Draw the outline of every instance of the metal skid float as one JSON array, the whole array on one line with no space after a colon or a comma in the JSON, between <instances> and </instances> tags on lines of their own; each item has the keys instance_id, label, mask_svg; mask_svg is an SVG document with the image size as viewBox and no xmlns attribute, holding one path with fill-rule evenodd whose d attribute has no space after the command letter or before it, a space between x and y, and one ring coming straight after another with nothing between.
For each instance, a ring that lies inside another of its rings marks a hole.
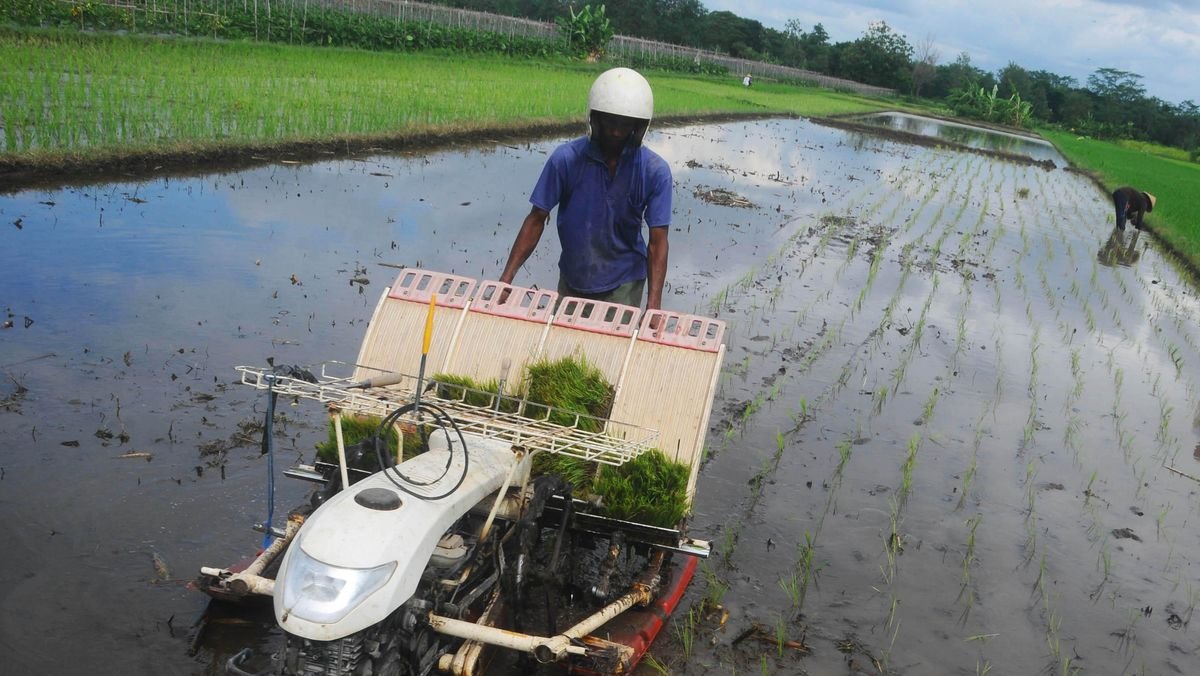
<instances>
[{"instance_id":1,"label":"metal skid float","mask_svg":"<svg viewBox=\"0 0 1200 676\"><path fill-rule=\"evenodd\" d=\"M480 674L490 669L527 672L534 662L594 673L623 673L632 670L675 607L709 545L684 533L686 519L668 528L604 515L603 496L572 496L571 484L558 475L530 471L538 454L571 456L595 468L620 466L655 448L687 469L686 499L690 509L723 352L724 323L714 319L567 297L552 292L408 268L379 299L355 364L326 363L318 370L239 367L243 383L269 392L268 420L277 395L314 400L328 406L336 435L338 461L292 467L284 475L317 483L307 504L290 512L284 528L265 527L276 538L247 566L202 569L196 585L216 599L231 600L269 596L288 647L273 657L268 673L360 675ZM611 414L601 419L534 406L524 397L522 375L533 362L581 356L613 385ZM342 436L343 416L379 418L372 467L363 468L361 447L351 447ZM417 434L421 451L406 461L380 450L379 435ZM497 384L490 392L445 388L429 380L426 371ZM229 661L230 672L247 674L249 653L244 651Z\"/></svg>"}]
</instances>

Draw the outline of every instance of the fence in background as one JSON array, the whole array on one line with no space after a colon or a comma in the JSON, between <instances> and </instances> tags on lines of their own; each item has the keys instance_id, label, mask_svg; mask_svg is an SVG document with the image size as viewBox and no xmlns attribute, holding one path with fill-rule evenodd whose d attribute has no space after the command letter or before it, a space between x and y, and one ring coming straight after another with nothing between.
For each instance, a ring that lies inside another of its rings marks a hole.
<instances>
[{"instance_id":1,"label":"fence in background","mask_svg":"<svg viewBox=\"0 0 1200 676\"><path fill-rule=\"evenodd\" d=\"M116 0L115 0L101 0L107 5L131 10L136 16L136 12L197 14L218 17L222 11L235 7L266 19L281 12L289 15L289 24L301 26L309 7L321 7L392 18L401 22L423 22L532 39L556 40L560 34L556 24L405 0ZM627 58L635 57L650 63L662 60L705 62L721 66L740 79L747 74L762 78L805 82L834 89L881 96L895 95L894 90L860 83L791 67L737 58L715 52L639 38L617 35L608 44L608 53ZM61 0L73 4L75 0Z\"/></svg>"}]
</instances>

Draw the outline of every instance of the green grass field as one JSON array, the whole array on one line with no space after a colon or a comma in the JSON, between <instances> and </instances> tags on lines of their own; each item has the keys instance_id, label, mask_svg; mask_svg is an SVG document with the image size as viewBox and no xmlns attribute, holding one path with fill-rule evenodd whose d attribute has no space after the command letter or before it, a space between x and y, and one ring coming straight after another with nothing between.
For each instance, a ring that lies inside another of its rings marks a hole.
<instances>
[{"instance_id":1,"label":"green grass field","mask_svg":"<svg viewBox=\"0 0 1200 676\"><path fill-rule=\"evenodd\" d=\"M1152 193L1158 198L1156 207L1147 220L1155 234L1170 244L1194 265L1200 265L1200 206L1189 200L1198 194L1197 187L1200 183L1200 165L1150 152L1144 148L1084 138L1069 133L1043 130L1043 135L1052 142L1075 164L1096 173L1110 190L1123 185L1130 185Z\"/></svg>"},{"instance_id":2,"label":"green grass field","mask_svg":"<svg viewBox=\"0 0 1200 676\"><path fill-rule=\"evenodd\" d=\"M0 29L0 110L5 111L2 153L36 159L68 153L96 157L145 149L186 151L243 144L419 135L423 133L515 128L582 119L587 90L604 65L459 54L407 54L258 44ZM656 114L659 118L730 113L834 114L882 108L883 102L811 88L767 84L747 91L734 77L726 80L647 72L656 93Z\"/></svg>"}]
</instances>

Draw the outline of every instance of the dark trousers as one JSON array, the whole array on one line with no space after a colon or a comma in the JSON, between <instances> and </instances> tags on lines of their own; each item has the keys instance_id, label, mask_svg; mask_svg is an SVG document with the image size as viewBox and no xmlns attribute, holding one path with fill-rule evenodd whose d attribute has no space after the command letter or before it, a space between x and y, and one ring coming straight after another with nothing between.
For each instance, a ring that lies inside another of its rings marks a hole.
<instances>
[{"instance_id":1,"label":"dark trousers","mask_svg":"<svg viewBox=\"0 0 1200 676\"><path fill-rule=\"evenodd\" d=\"M640 307L642 301L646 279L629 282L607 292L595 293L585 293L577 291L568 286L560 276L557 289L561 296L570 296Z\"/></svg>"},{"instance_id":2,"label":"dark trousers","mask_svg":"<svg viewBox=\"0 0 1200 676\"><path fill-rule=\"evenodd\" d=\"M1124 230L1126 221L1129 204L1125 193L1121 191L1114 191L1113 198L1115 210L1116 222L1116 227L1120 230Z\"/></svg>"}]
</instances>

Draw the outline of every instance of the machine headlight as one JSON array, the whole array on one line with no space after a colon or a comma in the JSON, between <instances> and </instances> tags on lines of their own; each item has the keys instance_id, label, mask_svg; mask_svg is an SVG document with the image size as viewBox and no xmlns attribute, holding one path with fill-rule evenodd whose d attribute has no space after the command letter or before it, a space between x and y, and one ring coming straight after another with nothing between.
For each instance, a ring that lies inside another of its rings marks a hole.
<instances>
[{"instance_id":1,"label":"machine headlight","mask_svg":"<svg viewBox=\"0 0 1200 676\"><path fill-rule=\"evenodd\" d=\"M373 593L386 583L396 568L396 562L391 562L377 567L364 569L337 567L326 564L306 554L298 545L292 552L282 579L282 605L285 613L316 623L328 624L338 622Z\"/></svg>"}]
</instances>

